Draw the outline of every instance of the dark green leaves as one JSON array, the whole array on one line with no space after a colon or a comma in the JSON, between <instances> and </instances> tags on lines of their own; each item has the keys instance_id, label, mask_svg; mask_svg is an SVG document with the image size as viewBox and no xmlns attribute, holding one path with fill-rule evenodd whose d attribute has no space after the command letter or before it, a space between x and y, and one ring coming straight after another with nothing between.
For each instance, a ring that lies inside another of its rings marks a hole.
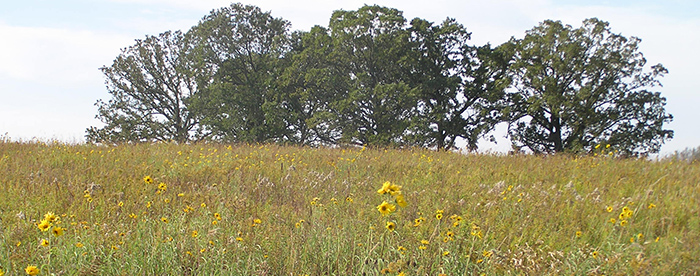
<instances>
[{"instance_id":1,"label":"dark green leaves","mask_svg":"<svg viewBox=\"0 0 700 276\"><path fill-rule=\"evenodd\" d=\"M289 32L289 22L249 5L234 4L213 11L185 34L167 32L156 37L149 37L124 50L111 67L102 67L112 99L98 102L98 117L107 125L100 129L93 127L87 130L88 142L120 142L174 140L181 142L209 139L214 141L311 145L417 146L449 150L459 145L475 151L479 140L488 139L497 123L510 122L509 134L516 149L526 148L535 153L590 152L599 144L610 144L623 155L639 155L656 152L664 141L672 137L673 132L662 127L673 118L664 110L665 100L658 92L650 91L668 71L659 64L645 70L646 61L638 49L639 39L612 33L607 22L588 18L579 29L549 19L528 31L523 39L514 39L497 47L468 45L471 35L464 26L449 18L438 24L418 18L408 21L399 10L378 6L364 6L357 10L333 12L328 27L315 26L309 31Z\"/></svg>"},{"instance_id":2,"label":"dark green leaves","mask_svg":"<svg viewBox=\"0 0 700 276\"><path fill-rule=\"evenodd\" d=\"M658 93L650 93L646 89L659 85L657 78L667 72L660 64L652 67L652 72L644 73L645 58L638 50L639 38L627 38L609 31L608 23L595 19L586 19L581 28L576 29L557 21L546 21L528 32L522 40L513 39L509 43L514 50L515 61L511 67L515 91L510 94L511 125L510 134L515 147L526 147L536 153L565 152L590 152L597 144L610 144L625 155L636 155L657 152L664 140L671 139L673 131L663 130L663 125L673 118L664 111L665 99Z\"/></svg>"}]
</instances>

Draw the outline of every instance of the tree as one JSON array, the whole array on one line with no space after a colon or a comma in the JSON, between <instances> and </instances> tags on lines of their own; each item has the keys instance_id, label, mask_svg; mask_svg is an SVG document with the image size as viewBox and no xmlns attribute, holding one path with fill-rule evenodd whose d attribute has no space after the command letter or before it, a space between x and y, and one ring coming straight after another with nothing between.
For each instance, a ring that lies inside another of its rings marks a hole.
<instances>
[{"instance_id":1,"label":"tree","mask_svg":"<svg viewBox=\"0 0 700 276\"><path fill-rule=\"evenodd\" d=\"M356 11L334 11L329 24L334 50L333 61L339 73L348 80L348 85L334 92L339 99L334 106L337 111L331 125L342 133L341 141L345 143L382 146L404 144L403 137L417 108L416 89L408 85L406 76L407 68L406 64L409 50L409 33L404 29L406 20L399 10L376 6L364 6Z\"/></svg>"},{"instance_id":2,"label":"tree","mask_svg":"<svg viewBox=\"0 0 700 276\"><path fill-rule=\"evenodd\" d=\"M449 18L439 25L417 18L411 21L412 57L411 83L419 88L420 106L418 115L414 117L413 140L424 146L448 149L454 148L457 138L464 139L468 148L475 151L477 141L493 128L498 121L498 115L495 104L503 98L504 90L509 84L507 74L508 57L493 49L488 45L477 47L466 45L471 36L464 26Z\"/></svg>"},{"instance_id":3,"label":"tree","mask_svg":"<svg viewBox=\"0 0 700 276\"><path fill-rule=\"evenodd\" d=\"M582 27L575 29L558 21L547 20L526 33L523 39L512 39L504 47L512 49L515 60L510 68L514 81L513 92L508 95L510 106L503 111L510 119L509 133L515 148L525 147L536 153L571 152L581 152L592 151L597 144L610 144L625 155L637 155L657 152L665 140L672 138L674 131L663 129L663 124L671 121L673 117L665 112L665 98L649 89L661 84L657 79L668 72L661 64L653 65L649 73L644 70L646 60L638 49L640 39L635 37L627 38L611 32L608 23L594 18L585 20Z\"/></svg>"},{"instance_id":4,"label":"tree","mask_svg":"<svg viewBox=\"0 0 700 276\"><path fill-rule=\"evenodd\" d=\"M289 47L288 21L278 18L273 18L269 12L263 12L257 7L238 3L213 11L205 17L191 30L192 36L197 38L200 51L207 67L215 72L214 76L194 100L194 110L203 117L202 124L212 130L214 139L226 141L264 142L277 140L287 131L287 127L277 114L276 80L281 70L279 64Z\"/></svg>"},{"instance_id":5,"label":"tree","mask_svg":"<svg viewBox=\"0 0 700 276\"><path fill-rule=\"evenodd\" d=\"M316 145L320 144L333 145L337 143L342 134L340 130L332 127L335 106L343 93L335 93L339 91L347 91L349 78L345 78L339 71L333 60L333 41L326 28L315 26L308 32L297 32L293 34L291 51L287 56L283 72L280 78L280 108L279 112L293 131L285 140L298 144L309 145Z\"/></svg>"},{"instance_id":6,"label":"tree","mask_svg":"<svg viewBox=\"0 0 700 276\"><path fill-rule=\"evenodd\" d=\"M98 113L96 117L106 124L103 128L88 127L86 137L89 142L111 142L156 141L173 140L179 142L198 140L207 134L198 124L200 118L190 111L187 100L199 92L199 88L196 83L196 76L200 74L194 68L194 62L187 57L192 48L187 38L180 31L163 33L158 36L149 36L143 40L137 40L135 45L123 50L111 66L99 68L106 76L107 90L113 97L107 102L97 100Z\"/></svg>"}]
</instances>

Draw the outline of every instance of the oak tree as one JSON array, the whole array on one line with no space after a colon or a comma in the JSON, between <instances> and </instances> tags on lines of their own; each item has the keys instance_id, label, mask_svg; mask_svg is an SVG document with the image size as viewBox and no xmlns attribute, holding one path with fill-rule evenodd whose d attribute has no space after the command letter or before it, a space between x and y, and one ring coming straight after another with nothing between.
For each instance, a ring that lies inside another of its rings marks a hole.
<instances>
[{"instance_id":1,"label":"oak tree","mask_svg":"<svg viewBox=\"0 0 700 276\"><path fill-rule=\"evenodd\" d=\"M571 152L591 152L599 144L610 144L623 155L640 155L657 152L662 144L673 136L673 131L664 129L664 124L672 121L672 116L665 111L665 98L650 89L661 85L658 79L668 72L660 63L645 69L647 61L639 50L640 39L636 37L626 37L612 32L607 22L593 18L585 20L580 28L574 28L559 21L548 20L528 31L523 39L513 39L504 46L513 49L514 61L510 69L514 80L513 90L509 95L510 106L503 111L511 121L509 131L514 147L528 149L536 153Z\"/></svg>"}]
</instances>

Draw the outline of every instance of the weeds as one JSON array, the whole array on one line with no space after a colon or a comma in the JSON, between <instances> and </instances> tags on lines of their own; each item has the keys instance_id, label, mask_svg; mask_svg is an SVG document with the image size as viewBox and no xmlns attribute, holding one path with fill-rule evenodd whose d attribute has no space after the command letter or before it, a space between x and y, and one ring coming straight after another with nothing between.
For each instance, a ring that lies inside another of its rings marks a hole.
<instances>
[{"instance_id":1,"label":"weeds","mask_svg":"<svg viewBox=\"0 0 700 276\"><path fill-rule=\"evenodd\" d=\"M456 275L585 274L596 275L635 274L690 274L700 270L700 243L700 166L681 162L617 159L607 154L588 157L552 156L500 156L414 150L344 149L318 149L269 145L169 144L108 146L2 142L0 146L0 237L0 274L110 275L326 275Z\"/></svg>"}]
</instances>

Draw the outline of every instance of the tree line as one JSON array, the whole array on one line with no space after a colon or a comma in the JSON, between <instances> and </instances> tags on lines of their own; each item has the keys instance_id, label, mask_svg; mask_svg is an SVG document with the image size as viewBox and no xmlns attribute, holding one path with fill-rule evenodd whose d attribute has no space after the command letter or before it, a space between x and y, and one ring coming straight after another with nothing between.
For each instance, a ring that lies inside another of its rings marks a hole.
<instances>
[{"instance_id":1,"label":"tree line","mask_svg":"<svg viewBox=\"0 0 700 276\"><path fill-rule=\"evenodd\" d=\"M493 139L492 132L497 123L506 123L514 149L542 153L593 151L596 145L611 144L623 155L637 155L657 152L662 144L673 136L673 131L662 128L673 117L665 111L665 98L650 89L661 85L659 79L668 71L660 64L645 68L646 60L638 49L640 39L612 33L607 22L593 18L585 20L581 27L574 28L559 21L546 20L527 32L522 39L513 38L498 46L469 44L471 32L452 18L436 23L418 18L408 21L399 10L380 6L365 6L353 11L338 10L332 13L328 27L314 26L308 31L291 31L289 22L253 6L236 3L213 11L187 32L169 31L142 39L122 51L111 66L101 67L111 98L107 101L99 100L97 117L105 126L87 128L87 142L109 143L160 141L192 142L202 141L278 143L300 145L353 145L415 147L452 149L460 138L469 150L476 150L479 139Z\"/></svg>"}]
</instances>

